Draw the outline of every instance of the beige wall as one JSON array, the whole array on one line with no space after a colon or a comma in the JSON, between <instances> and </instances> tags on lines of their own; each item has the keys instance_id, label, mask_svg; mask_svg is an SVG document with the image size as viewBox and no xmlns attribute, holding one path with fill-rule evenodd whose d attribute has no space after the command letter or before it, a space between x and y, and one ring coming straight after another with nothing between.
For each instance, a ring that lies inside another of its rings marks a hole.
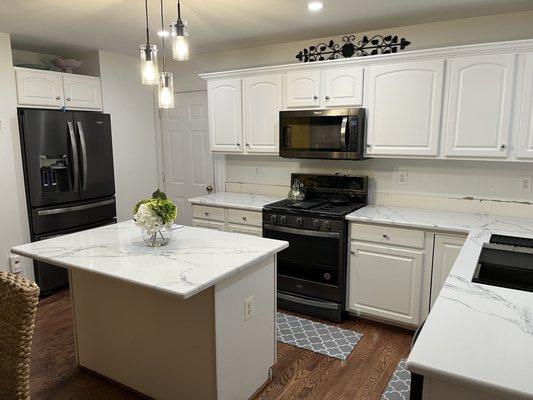
<instances>
[{"instance_id":1,"label":"beige wall","mask_svg":"<svg viewBox=\"0 0 533 400\"><path fill-rule=\"evenodd\" d=\"M9 270L8 260L10 247L29 242L29 232L26 209L20 142L18 130L16 87L12 62L10 36L5 33L0 33L0 143L0 170L2 174L0 182L0 270ZM23 275L31 279L33 278L32 262L25 262Z\"/></svg>"},{"instance_id":2,"label":"beige wall","mask_svg":"<svg viewBox=\"0 0 533 400\"><path fill-rule=\"evenodd\" d=\"M379 33L388 33L397 34L408 39L412 44L406 49L411 50L464 44L533 38L533 11L528 11L490 16L462 19L402 27L394 27L378 31L357 33L356 38L360 39L364 34L369 36ZM205 90L205 82L198 77L199 73L243 68L264 65L271 65L298 62L295 58L297 52L311 45L333 37L328 37L273 45L207 54L194 54L194 49L190 60L186 62L169 62L169 69L176 74L174 86L176 92L199 90ZM339 43L342 36L334 38ZM194 35L193 26L190 35Z\"/></svg>"}]
</instances>

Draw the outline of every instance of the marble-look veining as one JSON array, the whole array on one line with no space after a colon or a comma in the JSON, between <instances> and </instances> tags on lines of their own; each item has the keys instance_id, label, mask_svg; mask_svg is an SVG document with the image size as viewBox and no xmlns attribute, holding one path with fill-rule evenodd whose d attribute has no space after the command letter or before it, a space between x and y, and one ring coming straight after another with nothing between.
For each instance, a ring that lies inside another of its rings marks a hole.
<instances>
[{"instance_id":1,"label":"marble-look veining","mask_svg":"<svg viewBox=\"0 0 533 400\"><path fill-rule=\"evenodd\" d=\"M471 282L483 244L489 241L492 233L533 238L533 219L505 217L493 215L380 206L367 206L347 216L347 220L450 232L467 233L468 237L432 309L408 359L408 367L411 371L427 376L450 381L478 389L506 399L533 399L533 293Z\"/></svg>"},{"instance_id":2,"label":"marble-look veining","mask_svg":"<svg viewBox=\"0 0 533 400\"><path fill-rule=\"evenodd\" d=\"M172 240L168 245L158 248L147 247L141 237L141 230L130 221L120 223L18 246L11 249L13 253L67 268L86 270L143 286L170 293L182 298L187 298L247 268L287 247L287 242L251 236L191 227L180 227L174 230Z\"/></svg>"},{"instance_id":3,"label":"marble-look veining","mask_svg":"<svg viewBox=\"0 0 533 400\"><path fill-rule=\"evenodd\" d=\"M255 194L238 193L228 192L218 192L215 193L189 199L188 201L192 204L211 206L216 206L249 210L254 211L261 211L264 205L266 205L281 200L281 197L270 196Z\"/></svg>"}]
</instances>

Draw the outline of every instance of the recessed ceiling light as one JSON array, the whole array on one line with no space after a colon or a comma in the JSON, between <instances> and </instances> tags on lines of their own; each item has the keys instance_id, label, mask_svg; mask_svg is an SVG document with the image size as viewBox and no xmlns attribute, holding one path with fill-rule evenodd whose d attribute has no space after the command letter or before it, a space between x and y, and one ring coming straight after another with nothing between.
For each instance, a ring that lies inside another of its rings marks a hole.
<instances>
[{"instance_id":1,"label":"recessed ceiling light","mask_svg":"<svg viewBox=\"0 0 533 400\"><path fill-rule=\"evenodd\" d=\"M322 2L318 1L312 1L308 3L307 7L309 11L316 12L321 10L324 6L324 5Z\"/></svg>"}]
</instances>

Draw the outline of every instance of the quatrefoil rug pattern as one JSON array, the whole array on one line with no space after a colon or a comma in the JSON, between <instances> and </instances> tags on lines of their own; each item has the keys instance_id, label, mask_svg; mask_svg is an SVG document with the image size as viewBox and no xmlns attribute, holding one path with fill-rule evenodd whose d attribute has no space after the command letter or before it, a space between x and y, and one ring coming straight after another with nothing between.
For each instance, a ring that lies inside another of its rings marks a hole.
<instances>
[{"instance_id":1,"label":"quatrefoil rug pattern","mask_svg":"<svg viewBox=\"0 0 533 400\"><path fill-rule=\"evenodd\" d=\"M411 376L410 372L406 369L406 359L401 359L390 380L386 389L382 395L381 400L409 400L410 396L410 390Z\"/></svg>"},{"instance_id":2,"label":"quatrefoil rug pattern","mask_svg":"<svg viewBox=\"0 0 533 400\"><path fill-rule=\"evenodd\" d=\"M277 314L277 340L287 344L313 351L317 353L343 360L347 358L363 335L356 332L320 323L279 312Z\"/></svg>"}]
</instances>

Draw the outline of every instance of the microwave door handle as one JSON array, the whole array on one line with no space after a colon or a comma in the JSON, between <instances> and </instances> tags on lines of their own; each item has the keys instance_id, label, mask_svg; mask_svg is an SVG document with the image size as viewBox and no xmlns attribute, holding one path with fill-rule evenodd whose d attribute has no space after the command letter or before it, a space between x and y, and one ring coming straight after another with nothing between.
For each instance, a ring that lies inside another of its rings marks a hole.
<instances>
[{"instance_id":1,"label":"microwave door handle","mask_svg":"<svg viewBox=\"0 0 533 400\"><path fill-rule=\"evenodd\" d=\"M72 155L73 173L73 186L74 192L78 192L79 180L79 164L78 153L75 134L74 131L74 127L72 122L68 121L67 125L70 138Z\"/></svg>"},{"instance_id":2,"label":"microwave door handle","mask_svg":"<svg viewBox=\"0 0 533 400\"><path fill-rule=\"evenodd\" d=\"M347 150L346 139L346 130L347 126L348 118L346 115L342 120L340 132L340 140L342 151L346 151Z\"/></svg>"},{"instance_id":3,"label":"microwave door handle","mask_svg":"<svg viewBox=\"0 0 533 400\"><path fill-rule=\"evenodd\" d=\"M85 137L82 124L80 121L77 121L78 132L80 137L80 145L82 153L82 179L83 177L82 184L82 188L83 190L87 190L87 176L88 172L87 161L87 153L86 146Z\"/></svg>"}]
</instances>

